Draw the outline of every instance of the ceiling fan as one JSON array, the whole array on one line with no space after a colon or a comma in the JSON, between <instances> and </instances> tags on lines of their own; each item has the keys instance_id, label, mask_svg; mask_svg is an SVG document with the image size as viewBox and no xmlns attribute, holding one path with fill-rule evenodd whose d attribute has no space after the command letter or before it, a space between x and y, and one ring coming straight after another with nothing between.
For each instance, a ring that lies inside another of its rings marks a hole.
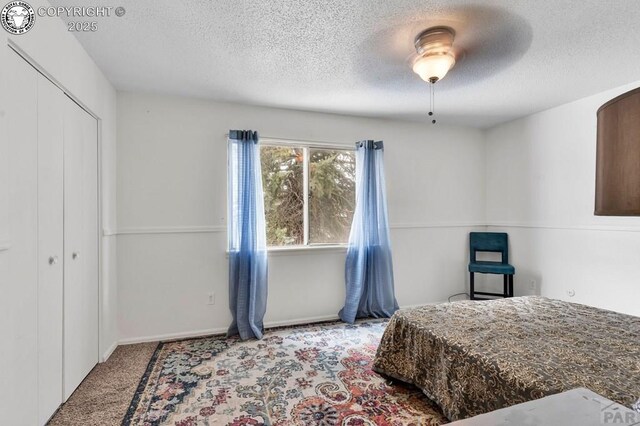
<instances>
[{"instance_id":1,"label":"ceiling fan","mask_svg":"<svg viewBox=\"0 0 640 426\"><path fill-rule=\"evenodd\" d=\"M453 48L453 44L455 36L455 32L452 28L441 26L429 28L419 33L414 40L414 44L417 55L413 61L412 67L414 72L419 75L422 79L430 84L430 107L429 116L433 116L435 99L434 87L435 83L441 80L456 63L456 57ZM434 117L432 124L437 123Z\"/></svg>"}]
</instances>

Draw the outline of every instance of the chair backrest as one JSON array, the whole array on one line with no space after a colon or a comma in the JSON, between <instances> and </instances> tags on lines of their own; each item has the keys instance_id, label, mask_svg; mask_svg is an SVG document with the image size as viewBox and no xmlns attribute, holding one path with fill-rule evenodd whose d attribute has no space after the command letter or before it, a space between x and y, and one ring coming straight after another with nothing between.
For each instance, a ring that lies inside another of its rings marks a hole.
<instances>
[{"instance_id":1,"label":"chair backrest","mask_svg":"<svg viewBox=\"0 0 640 426\"><path fill-rule=\"evenodd\" d=\"M476 252L500 252L502 255L502 264L508 264L508 233L480 232L470 232L470 262L476 262Z\"/></svg>"}]
</instances>

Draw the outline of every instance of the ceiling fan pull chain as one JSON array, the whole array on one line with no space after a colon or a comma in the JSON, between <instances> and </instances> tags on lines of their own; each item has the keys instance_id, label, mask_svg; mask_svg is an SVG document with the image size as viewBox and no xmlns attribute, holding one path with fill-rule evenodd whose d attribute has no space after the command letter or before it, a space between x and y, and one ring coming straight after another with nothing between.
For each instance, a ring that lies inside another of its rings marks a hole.
<instances>
[{"instance_id":1,"label":"ceiling fan pull chain","mask_svg":"<svg viewBox=\"0 0 640 426\"><path fill-rule=\"evenodd\" d=\"M432 83L432 98L433 96L432 105L432 110L435 116L435 83ZM436 123L435 117L432 121L432 125Z\"/></svg>"},{"instance_id":2,"label":"ceiling fan pull chain","mask_svg":"<svg viewBox=\"0 0 640 426\"><path fill-rule=\"evenodd\" d=\"M430 110L428 114L429 116L433 116L435 112L435 82L430 82ZM436 119L432 119L432 124L436 123Z\"/></svg>"}]
</instances>

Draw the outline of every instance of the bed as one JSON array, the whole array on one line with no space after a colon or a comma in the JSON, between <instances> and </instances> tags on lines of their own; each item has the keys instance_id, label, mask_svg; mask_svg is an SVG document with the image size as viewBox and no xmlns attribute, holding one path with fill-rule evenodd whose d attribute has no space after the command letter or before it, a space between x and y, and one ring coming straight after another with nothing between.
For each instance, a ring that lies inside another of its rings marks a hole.
<instances>
[{"instance_id":1,"label":"bed","mask_svg":"<svg viewBox=\"0 0 640 426\"><path fill-rule=\"evenodd\" d=\"M585 387L628 408L640 398L640 318L577 304L535 296L487 301L463 301L397 311L389 322L378 349L373 368L378 373L418 386L431 399L437 403L450 420L458 420L579 387Z\"/></svg>"}]
</instances>

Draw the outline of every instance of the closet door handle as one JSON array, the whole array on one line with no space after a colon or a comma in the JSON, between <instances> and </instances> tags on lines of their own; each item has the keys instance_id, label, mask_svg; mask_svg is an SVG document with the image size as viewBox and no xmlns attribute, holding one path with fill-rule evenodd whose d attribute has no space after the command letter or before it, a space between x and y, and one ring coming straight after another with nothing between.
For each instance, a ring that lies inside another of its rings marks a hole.
<instances>
[{"instance_id":1,"label":"closet door handle","mask_svg":"<svg viewBox=\"0 0 640 426\"><path fill-rule=\"evenodd\" d=\"M53 265L58 263L58 257L56 256L50 256L48 260L49 265Z\"/></svg>"},{"instance_id":2,"label":"closet door handle","mask_svg":"<svg viewBox=\"0 0 640 426\"><path fill-rule=\"evenodd\" d=\"M73 252L72 255L72 259L77 260L75 259L79 258L80 254L79 252Z\"/></svg>"}]
</instances>

